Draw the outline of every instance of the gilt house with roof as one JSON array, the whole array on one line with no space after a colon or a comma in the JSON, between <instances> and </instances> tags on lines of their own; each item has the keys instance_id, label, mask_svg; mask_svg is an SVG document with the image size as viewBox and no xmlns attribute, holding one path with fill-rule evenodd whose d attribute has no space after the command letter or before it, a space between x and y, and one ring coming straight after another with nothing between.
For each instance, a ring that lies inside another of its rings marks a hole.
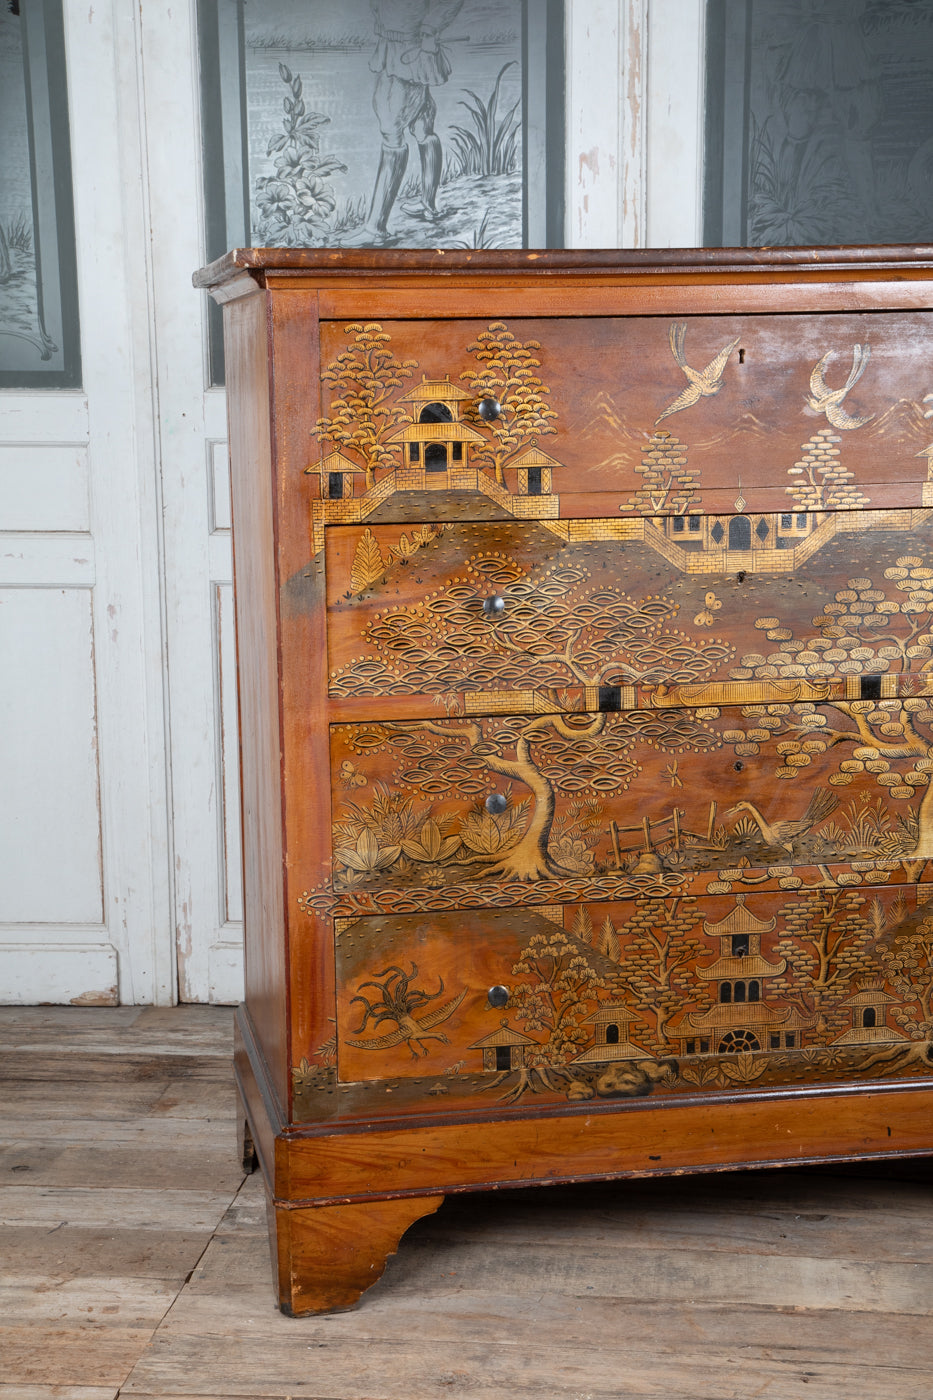
<instances>
[{"instance_id":1,"label":"gilt house with roof","mask_svg":"<svg viewBox=\"0 0 933 1400\"><path fill-rule=\"evenodd\" d=\"M672 1029L672 1038L679 1039L682 1054L733 1053L802 1048L805 1033L815 1025L818 1017L804 1015L795 1007L778 1005L767 999L767 980L780 975L786 968L785 958L770 961L761 954L761 937L773 930L777 919L760 920L746 907L744 895L738 895L734 908L719 922L703 922L705 936L719 941L719 955L712 963L697 966L696 976L711 985L715 1004L707 1011L686 1013Z\"/></svg>"}]
</instances>

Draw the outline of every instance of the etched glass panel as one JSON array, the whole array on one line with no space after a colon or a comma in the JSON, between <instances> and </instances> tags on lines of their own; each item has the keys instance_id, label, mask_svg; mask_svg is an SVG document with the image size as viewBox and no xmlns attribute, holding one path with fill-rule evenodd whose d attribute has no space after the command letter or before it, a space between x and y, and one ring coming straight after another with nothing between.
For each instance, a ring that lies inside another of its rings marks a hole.
<instances>
[{"instance_id":1,"label":"etched glass panel","mask_svg":"<svg viewBox=\"0 0 933 1400\"><path fill-rule=\"evenodd\" d=\"M908 243L929 241L933 202L933 2L927 0L734 0L709 0L707 16L707 95L705 244L730 246Z\"/></svg>"},{"instance_id":2,"label":"etched glass panel","mask_svg":"<svg viewBox=\"0 0 933 1400\"><path fill-rule=\"evenodd\" d=\"M198 0L204 146L207 254L211 260L236 245L292 247L518 248L563 246L563 0L247 0ZM214 382L220 379L217 327L211 334Z\"/></svg>"},{"instance_id":3,"label":"etched glass panel","mask_svg":"<svg viewBox=\"0 0 933 1400\"><path fill-rule=\"evenodd\" d=\"M0 387L74 387L80 380L74 238L65 64L61 4L50 0L21 0L0 7L0 184Z\"/></svg>"}]
</instances>

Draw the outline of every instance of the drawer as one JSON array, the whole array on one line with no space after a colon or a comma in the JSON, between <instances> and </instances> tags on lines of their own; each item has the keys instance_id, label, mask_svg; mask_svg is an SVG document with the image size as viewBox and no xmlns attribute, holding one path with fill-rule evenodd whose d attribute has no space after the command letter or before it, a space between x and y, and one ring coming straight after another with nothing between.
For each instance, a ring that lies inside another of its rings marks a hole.
<instances>
[{"instance_id":1,"label":"drawer","mask_svg":"<svg viewBox=\"0 0 933 1400\"><path fill-rule=\"evenodd\" d=\"M341 892L394 891L413 908L458 902L464 906L515 899L561 900L657 890L770 887L790 890L831 881L849 887L895 882L933 853L932 756L925 735L933 721L929 700L846 701L840 686L837 703L804 702L550 715L497 715L332 726L334 889Z\"/></svg>"},{"instance_id":2,"label":"drawer","mask_svg":"<svg viewBox=\"0 0 933 1400\"><path fill-rule=\"evenodd\" d=\"M427 696L420 709L441 701L452 712L631 705L652 690L655 702L679 703L661 690L748 681L748 699L804 698L807 684L841 678L871 699L879 687L889 699L910 675L918 692L924 688L933 656L933 552L930 548L930 507L899 511L852 511L537 522L424 523L404 531L389 525L348 526L327 531L329 692L334 701L375 699L404 714L404 696Z\"/></svg>"},{"instance_id":3,"label":"drawer","mask_svg":"<svg viewBox=\"0 0 933 1400\"><path fill-rule=\"evenodd\" d=\"M895 313L674 316L583 315L487 320L372 320L366 325L332 321L322 326L323 405L318 427L320 451L311 458L329 520L343 520L359 496L390 519L456 518L469 505L478 519L485 514L595 515L733 512L740 493L750 511L779 511L796 498L810 509L919 504L927 472L922 452L931 439L921 406L930 386L933 334L927 314ZM479 406L494 402L502 406L499 418L482 418Z\"/></svg>"},{"instance_id":4,"label":"drawer","mask_svg":"<svg viewBox=\"0 0 933 1400\"><path fill-rule=\"evenodd\" d=\"M336 1072L328 1087L341 1113L394 1114L413 1108L458 1112L539 1101L592 1102L812 1086L858 1078L891 1079L925 1072L922 1035L931 979L928 944L932 889L923 886L918 904L899 890L823 889L795 896L761 892L696 899L682 894L563 906L342 919L336 938L337 989Z\"/></svg>"}]
</instances>

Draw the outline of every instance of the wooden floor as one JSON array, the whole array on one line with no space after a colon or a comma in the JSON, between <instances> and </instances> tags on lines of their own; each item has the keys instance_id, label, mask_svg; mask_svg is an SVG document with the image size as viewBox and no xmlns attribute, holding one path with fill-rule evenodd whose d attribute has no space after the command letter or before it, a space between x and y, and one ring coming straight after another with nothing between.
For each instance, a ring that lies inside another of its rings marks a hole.
<instances>
[{"instance_id":1,"label":"wooden floor","mask_svg":"<svg viewBox=\"0 0 933 1400\"><path fill-rule=\"evenodd\" d=\"M651 1396L653 1400L931 1400L933 1392L933 1217L926 1164L874 1170L752 1173L455 1198L409 1232L383 1278L353 1313L288 1321L273 1307L261 1183L237 1170L231 1070L231 1012L191 1007L173 1009L0 1008L0 1400L112 1400L116 1397L257 1400L605 1400Z\"/></svg>"}]
</instances>

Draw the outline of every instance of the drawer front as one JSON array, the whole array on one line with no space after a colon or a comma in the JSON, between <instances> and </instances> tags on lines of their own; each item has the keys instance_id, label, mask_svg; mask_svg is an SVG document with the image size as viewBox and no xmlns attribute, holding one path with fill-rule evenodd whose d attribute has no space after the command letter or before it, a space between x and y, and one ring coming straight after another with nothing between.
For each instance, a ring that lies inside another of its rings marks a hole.
<instances>
[{"instance_id":1,"label":"drawer front","mask_svg":"<svg viewBox=\"0 0 933 1400\"><path fill-rule=\"evenodd\" d=\"M446 492L482 515L550 518L589 515L647 515L734 512L739 494L752 512L920 504L930 432L922 417L933 347L933 331L924 312L814 315L651 317L578 316L484 321L470 319L328 323L322 327L323 407L309 470L320 477L321 501L331 522L371 516L402 520L444 518ZM364 497L366 516L353 514Z\"/></svg>"},{"instance_id":2,"label":"drawer front","mask_svg":"<svg viewBox=\"0 0 933 1400\"><path fill-rule=\"evenodd\" d=\"M854 718L841 688L838 703L787 703L683 709L447 719L332 727L334 889L342 893L380 893L380 907L423 907L544 900L690 887L699 880L714 891L765 884L788 891L829 878L844 886L884 883L933 853L930 744L916 739L933 721L929 700L867 702Z\"/></svg>"},{"instance_id":3,"label":"drawer front","mask_svg":"<svg viewBox=\"0 0 933 1400\"><path fill-rule=\"evenodd\" d=\"M333 700L387 700L401 713L405 696L442 697L449 710L476 714L492 709L595 708L602 704L677 704L677 692L728 682L748 683L760 698L779 699L781 690L800 699L810 682L813 699L825 681L875 677L889 692L910 673L922 689L933 651L929 507L914 510L682 517L554 522L564 537L539 522L422 524L402 533L394 526L355 526L327 532L329 689ZM614 699L599 689L626 691ZM740 685L718 697L738 696ZM370 557L367 573L358 562Z\"/></svg>"},{"instance_id":4,"label":"drawer front","mask_svg":"<svg viewBox=\"0 0 933 1400\"><path fill-rule=\"evenodd\" d=\"M816 889L794 896L760 892L697 899L681 893L565 906L342 919L336 939L338 991L335 1059L328 1090L339 1112L375 1116L421 1110L460 1112L552 1101L577 1102L777 1090L868 1079L885 1081L928 1073L929 1036L931 887L919 891ZM305 1083L305 1111L313 1107L314 1087Z\"/></svg>"}]
</instances>

